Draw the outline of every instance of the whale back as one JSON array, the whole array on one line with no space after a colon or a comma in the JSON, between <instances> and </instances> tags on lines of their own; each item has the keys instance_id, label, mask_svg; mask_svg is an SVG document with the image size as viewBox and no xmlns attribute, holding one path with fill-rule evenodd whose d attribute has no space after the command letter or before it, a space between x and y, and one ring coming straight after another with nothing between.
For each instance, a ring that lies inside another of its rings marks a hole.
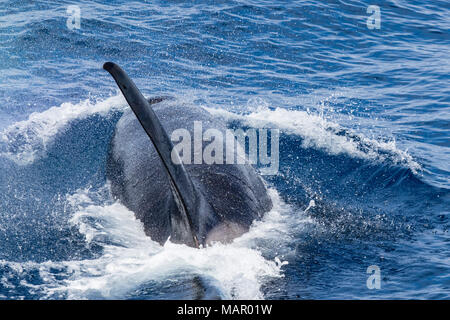
<instances>
[{"instance_id":1,"label":"whale back","mask_svg":"<svg viewBox=\"0 0 450 320\"><path fill-rule=\"evenodd\" d=\"M146 234L159 243L163 243L170 237L175 242L170 214L178 210L165 169L155 148L137 119L130 111L126 111L118 123L110 147L107 166L107 177L110 182L113 196L121 201L124 205L135 213L137 218L142 221ZM263 181L252 166L247 164L184 164L185 168L198 192L200 192L213 210L199 210L198 215L191 218L194 230L201 244L213 241L227 242L247 231L254 220L262 217L272 206ZM222 121L212 117L206 110L192 105L178 104L165 100L151 105L169 137L176 129L186 129L194 137L194 121L201 121L204 131L208 129L220 130L225 138L226 127ZM223 140L224 156L228 147Z\"/></svg>"}]
</instances>

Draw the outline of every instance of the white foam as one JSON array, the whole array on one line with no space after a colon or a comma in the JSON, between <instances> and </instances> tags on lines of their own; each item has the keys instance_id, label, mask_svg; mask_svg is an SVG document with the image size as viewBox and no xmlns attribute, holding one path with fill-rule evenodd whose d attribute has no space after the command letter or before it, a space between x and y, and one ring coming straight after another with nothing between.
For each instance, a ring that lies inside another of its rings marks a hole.
<instances>
[{"instance_id":1,"label":"white foam","mask_svg":"<svg viewBox=\"0 0 450 320\"><path fill-rule=\"evenodd\" d=\"M270 109L265 103L248 114L243 114L231 112L223 109L219 109L203 107L208 111L214 115L223 117L229 120L238 120L252 127L271 127L280 129L283 133L299 135L303 138L302 148L315 148L323 150L330 154L336 155L341 154L346 154L352 157L363 159L368 159L382 162L388 160L399 165L405 165L410 168L414 173L422 168L407 152L397 148L395 140L386 141L382 141L365 137L363 134L358 134L342 127L338 124L325 119L323 115L310 113L306 111L290 110L282 108ZM351 135L336 134L342 131L343 129ZM353 139L357 136L357 140Z\"/></svg>"},{"instance_id":2,"label":"white foam","mask_svg":"<svg viewBox=\"0 0 450 320\"><path fill-rule=\"evenodd\" d=\"M162 247L148 238L144 233L139 221L134 218L134 214L118 203L105 206L88 205L85 209L78 211L73 217L71 222L77 225L88 241L93 241L97 238L106 237L117 244L104 246L105 251L101 258L94 260L87 260L83 262L83 272L66 283L66 287L72 298L82 298L88 296L94 291L103 297L113 298L120 297L127 292L141 284L152 280L160 281L169 279L173 275L185 272L192 272L213 280L218 286L224 298L251 299L262 299L261 285L265 278L282 277L281 267L285 264L263 258L263 253L251 246L259 237L264 238L270 237L270 232L274 232L274 238L280 239L280 233L284 232L288 233L287 226L283 225L282 218L288 208L283 206L276 193L272 189L271 194L275 201L275 208L267 215L263 221L257 222L247 234L228 245L218 243L199 250L185 246L168 242ZM86 204L86 192L79 192L79 198ZM91 219L89 223L84 223L84 217L95 218L96 222L93 226ZM85 274L86 269L92 269L94 277L89 276L89 272Z\"/></svg>"},{"instance_id":3,"label":"white foam","mask_svg":"<svg viewBox=\"0 0 450 320\"><path fill-rule=\"evenodd\" d=\"M254 223L250 231L230 244L225 245L218 243L199 250L168 241L163 247L144 234L142 225L129 210L119 203L96 204L95 197L88 188L67 197L67 207L76 210L69 222L85 236L87 247L95 242L103 247L102 255L98 258L78 261L49 262L39 263L29 262L22 264L0 261L0 265L7 264L18 274L37 269L45 284L37 287L24 283L30 290L44 292L46 298L64 297L74 299L113 298L121 299L140 286L152 281L163 283L171 281L179 275L195 276L199 275L211 281L224 299L263 299L262 285L268 280L284 276L282 269L286 264L283 251L277 248L276 257L272 259L266 258L264 253L274 248L262 247L258 240L262 239L275 246L290 240L291 234L290 226L303 223L301 216L293 215L292 209L280 200L275 190L269 190L275 207L268 213L262 221ZM62 280L54 276L54 268L64 271L66 277ZM292 219L296 219L296 224L292 223Z\"/></svg>"},{"instance_id":4,"label":"white foam","mask_svg":"<svg viewBox=\"0 0 450 320\"><path fill-rule=\"evenodd\" d=\"M102 101L98 102L87 99L76 104L68 103L64 103L60 106L56 107L52 107L42 112L35 112L29 115L28 119L23 121L17 122L4 129L0 134L0 142L10 146L14 146L14 151L7 147L5 151L0 153L0 155L7 157L19 164L24 165L31 163L44 154L56 135L62 131L70 122L76 119L82 119L94 114L106 115L113 110L121 110L126 104L123 96L118 94Z\"/></svg>"},{"instance_id":5,"label":"white foam","mask_svg":"<svg viewBox=\"0 0 450 320\"><path fill-rule=\"evenodd\" d=\"M421 171L421 167L408 152L398 148L394 139L384 141L367 137L360 133L355 133L324 117L322 112L313 113L308 111L290 110L283 108L271 109L264 99L259 98L250 100L243 108L248 114L231 112L227 110L202 106L214 115L231 120L239 120L252 127L275 127L281 129L284 133L300 135L303 139L302 148L317 148L334 155L343 154L358 158L380 161L390 161L396 164L408 166L413 172ZM65 103L58 107L54 107L39 113L32 113L27 120L12 124L0 133L0 143L6 144L6 151L0 152L0 156L5 156L22 165L31 163L38 158L43 156L56 135L66 128L69 123L75 119L82 119L94 114L106 115L111 111L125 109L126 103L122 95L118 94L103 101L95 102L88 99L77 104ZM191 93L182 96L176 103L194 103L196 97ZM344 129L348 134L337 134ZM321 100L320 105L325 104ZM336 94L331 97L335 98Z\"/></svg>"}]
</instances>

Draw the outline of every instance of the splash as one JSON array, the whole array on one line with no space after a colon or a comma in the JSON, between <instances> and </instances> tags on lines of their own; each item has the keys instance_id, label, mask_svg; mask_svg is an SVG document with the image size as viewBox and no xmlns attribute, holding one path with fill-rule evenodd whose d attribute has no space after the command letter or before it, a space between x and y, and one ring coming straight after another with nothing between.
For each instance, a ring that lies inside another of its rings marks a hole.
<instances>
[{"instance_id":1,"label":"splash","mask_svg":"<svg viewBox=\"0 0 450 320\"><path fill-rule=\"evenodd\" d=\"M274 204L274 209L266 215L262 221L255 222L250 231L229 245L217 243L201 249L192 248L185 245L175 244L168 241L162 246L155 242L145 235L140 221L136 220L133 213L117 202L107 201L103 204L97 203L96 198L100 192L83 189L67 197L67 210L75 210L68 224L76 228L85 236L86 246L99 245L104 248L99 258L73 261L35 263L33 262L19 263L0 261L0 265L7 265L13 274L20 275L37 271L44 283L40 285L36 285L22 281L24 286L31 292L39 292L39 296L48 298L91 299L120 299L141 286L150 283L168 283L180 275L192 278L199 275L214 285L223 299L263 299L264 295L261 289L266 281L283 277L283 268L287 263L283 258L283 252L277 249L277 255L270 259L266 257L268 251L274 248L261 248L260 239L280 244L290 240L292 216L292 209L281 201L276 191L271 189L270 194ZM8 279L4 279L3 285L7 285ZM298 215L295 219L299 225ZM61 271L55 274L55 270Z\"/></svg>"},{"instance_id":2,"label":"splash","mask_svg":"<svg viewBox=\"0 0 450 320\"><path fill-rule=\"evenodd\" d=\"M213 108L202 105L202 107L214 115L230 120L237 120L253 127L266 127L271 126L280 129L286 134L294 134L303 137L302 148L318 148L332 155L345 154L352 157L390 163L407 167L416 173L423 169L407 151L398 148L394 139L386 141L366 137L362 134L353 132L328 119L321 113L317 114L309 111L291 110L280 108L272 109L264 99L253 99L245 106L245 110L250 113L231 112L224 109ZM0 133L0 155L8 158L21 165L26 165L45 155L47 149L57 135L63 131L71 121L88 117L95 114L105 116L114 111L121 111L125 109L126 103L122 95L118 94L100 102L94 102L88 99L77 104L65 103L58 107L53 107L43 112L31 114L28 119L11 125ZM191 93L169 103L195 103L196 97Z\"/></svg>"},{"instance_id":3,"label":"splash","mask_svg":"<svg viewBox=\"0 0 450 320\"><path fill-rule=\"evenodd\" d=\"M117 95L96 103L89 98L77 104L65 103L57 107L52 107L42 112L36 112L31 114L27 120L14 123L3 130L0 134L0 144L3 144L0 155L8 158L20 165L27 165L32 163L37 159L45 155L47 149L57 135L63 131L72 120L79 119L83 119L95 114L99 114L104 116L116 110L122 110L126 104L122 95Z\"/></svg>"},{"instance_id":4,"label":"splash","mask_svg":"<svg viewBox=\"0 0 450 320\"><path fill-rule=\"evenodd\" d=\"M249 114L244 114L227 111L228 110L203 107L208 111L213 114L229 120L234 120L241 121L247 125L253 127L266 127L270 126L278 128L285 134L293 134L303 137L302 148L315 148L323 150L328 153L334 155L345 154L357 158L371 160L381 162L390 162L395 165L402 165L407 167L415 173L422 169L420 164L415 161L411 155L397 147L395 140L384 141L368 138L361 134L356 133L351 130L342 127L338 124L326 119L320 114L314 114L306 111L290 110L282 108L270 109L265 103L256 108Z\"/></svg>"}]
</instances>

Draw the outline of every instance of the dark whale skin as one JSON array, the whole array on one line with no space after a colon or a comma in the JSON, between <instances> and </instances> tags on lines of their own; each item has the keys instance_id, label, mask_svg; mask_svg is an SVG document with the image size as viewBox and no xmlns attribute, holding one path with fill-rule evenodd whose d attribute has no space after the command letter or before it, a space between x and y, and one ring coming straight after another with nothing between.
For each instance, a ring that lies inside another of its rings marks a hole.
<instances>
[{"instance_id":1,"label":"dark whale skin","mask_svg":"<svg viewBox=\"0 0 450 320\"><path fill-rule=\"evenodd\" d=\"M177 242L177 238L172 232L170 215L173 210L178 210L170 187L169 179L162 163L151 141L133 113L128 109L118 122L110 144L106 170L107 178L110 182L113 197L121 201L143 223L145 234L162 245L170 237L172 242ZM251 165L245 164L202 164L185 164L186 170L190 176L195 187L202 195L214 210L200 210L199 216L191 217L194 230L201 244L205 245L213 241L228 242L248 231L253 221L260 218L273 207L262 179ZM203 132L210 127L222 131L224 138L226 127L222 122L214 118L204 109L189 105L178 105L166 100L151 105L169 136L177 129L184 128L194 137L193 128L194 121L202 121ZM224 156L226 152L224 143Z\"/></svg>"}]
</instances>

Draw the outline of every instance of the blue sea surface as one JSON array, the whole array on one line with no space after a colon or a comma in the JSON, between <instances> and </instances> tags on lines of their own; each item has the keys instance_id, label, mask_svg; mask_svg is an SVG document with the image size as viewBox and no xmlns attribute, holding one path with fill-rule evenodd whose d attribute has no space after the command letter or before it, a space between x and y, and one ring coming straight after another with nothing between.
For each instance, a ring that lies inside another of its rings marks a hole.
<instances>
[{"instance_id":1,"label":"blue sea surface","mask_svg":"<svg viewBox=\"0 0 450 320\"><path fill-rule=\"evenodd\" d=\"M0 299L189 299L214 297L240 299L450 299L450 2L442 0L340 1L180 1L39 1L5 0L0 9ZM250 232L228 245L218 244L199 250L167 242L163 247L144 235L142 226L125 207L111 198L105 172L108 145L119 117L127 107L112 78L101 68L105 61L114 61L126 70L146 96L171 95L176 101L204 108L233 128L263 127L280 129L279 173L265 177L275 208L253 226ZM380 288L373 288L369 265L380 271ZM368 9L372 4L380 7L379 28L372 27L374 13ZM75 26L70 5L80 9L79 29Z\"/></svg>"}]
</instances>

